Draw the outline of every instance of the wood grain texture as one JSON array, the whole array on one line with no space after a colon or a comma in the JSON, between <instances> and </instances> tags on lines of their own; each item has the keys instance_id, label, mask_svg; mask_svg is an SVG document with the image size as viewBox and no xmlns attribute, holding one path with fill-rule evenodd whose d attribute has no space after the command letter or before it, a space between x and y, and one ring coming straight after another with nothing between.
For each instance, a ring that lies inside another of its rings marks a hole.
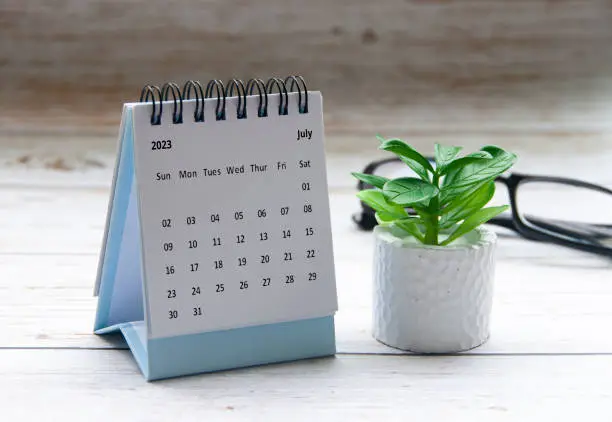
<instances>
[{"instance_id":1,"label":"wood grain texture","mask_svg":"<svg viewBox=\"0 0 612 422\"><path fill-rule=\"evenodd\" d=\"M612 411L612 356L436 357L343 356L246 369L146 383L140 375L129 353L125 351L47 351L0 350L1 400L3 417L11 421L58 420L71 419L92 421L188 421L215 420L307 421L368 420L403 421L407 420L508 421L577 420L587 412L590 421L608 421Z\"/></svg>"},{"instance_id":2,"label":"wood grain texture","mask_svg":"<svg viewBox=\"0 0 612 422\"><path fill-rule=\"evenodd\" d=\"M612 85L608 76L612 68L612 4L609 0L449 1L392 0L382 3L316 0L308 2L268 0L255 4L241 0L177 1L170 6L161 0L146 1L4 0L0 5L0 101L3 111L0 122L4 133L37 132L43 127L60 133L93 132L114 135L122 102L135 100L142 84L200 79L303 74L313 88L324 91L328 131L335 135L328 147L333 150L353 150L362 146L378 131L426 139L463 133L533 141L533 134L544 131L554 140L609 139L609 101Z\"/></svg>"},{"instance_id":3,"label":"wood grain texture","mask_svg":"<svg viewBox=\"0 0 612 422\"><path fill-rule=\"evenodd\" d=\"M0 171L0 233L0 267L5 270L0 286L0 326L5 334L0 342L0 347L87 347L100 348L117 347L118 343L94 336L92 332L96 301L92 294L104 226L111 176L109 168L76 169L71 171L33 170L16 171L9 167ZM486 344L472 352L481 354L528 353L612 353L612 337L603 335L612 320L610 272L612 265L610 261L556 246L530 242L500 231L492 339ZM372 239L369 233L358 231L350 218L359 208L350 171L367 163L368 156L328 156L328 169L331 188L331 210L340 310L337 316L338 349L345 353L400 353L374 341L371 336L371 283ZM591 168L592 157L582 158L558 156L553 160L527 158L517 169L528 169L536 162L543 173L562 175L572 163L576 174L587 180L602 180L612 185L612 174L603 167ZM561 208L573 206L560 198L554 207ZM599 159L605 162L611 158L603 153ZM80 150L75 146L69 149L76 153Z\"/></svg>"},{"instance_id":4,"label":"wood grain texture","mask_svg":"<svg viewBox=\"0 0 612 422\"><path fill-rule=\"evenodd\" d=\"M609 304L612 299L612 290L609 281L610 266L594 261L589 264L560 253L566 260L563 266L553 264L563 259L532 258L528 259L502 257L497 269L491 339L483 346L470 352L477 354L493 354L612 353L612 339L606 335L612 316ZM1 254L0 259L4 280L0 287L0 326L3 330L0 347L85 348L126 348L116 337L100 337L92 334L97 299L92 295L97 259L94 254L82 256L44 255L33 254L25 256ZM336 321L337 351L344 353L402 353L378 343L371 337L371 251L365 239L361 239L362 252L348 256L343 250L336 262L339 305ZM522 242L515 242L512 249L509 245L502 249L518 251L525 248ZM355 238L346 238L338 243L345 248Z\"/></svg>"},{"instance_id":5,"label":"wood grain texture","mask_svg":"<svg viewBox=\"0 0 612 422\"><path fill-rule=\"evenodd\" d=\"M575 420L589 411L589 421L608 420L612 412L612 338L607 335L612 317L611 262L555 246L525 241L506 234L500 238L491 339L481 347L463 355L431 357L404 355L371 339L370 308L371 235L356 230L349 216L358 209L353 180L347 175L373 158L369 155L328 155L328 166L340 311L336 314L338 357L273 365L145 383L131 355L117 336L102 339L91 334L96 303L92 293L114 159L114 142L107 144L102 138L54 137L21 136L0 138L0 266L3 270L0 285L0 406L4 419L16 421L79 419L91 421L190 420L350 420L453 420L486 421ZM581 154L561 153L546 155L538 144L523 148L517 170L547 174L568 175L611 184L610 151L604 143L599 150L588 144Z\"/></svg>"}]
</instances>

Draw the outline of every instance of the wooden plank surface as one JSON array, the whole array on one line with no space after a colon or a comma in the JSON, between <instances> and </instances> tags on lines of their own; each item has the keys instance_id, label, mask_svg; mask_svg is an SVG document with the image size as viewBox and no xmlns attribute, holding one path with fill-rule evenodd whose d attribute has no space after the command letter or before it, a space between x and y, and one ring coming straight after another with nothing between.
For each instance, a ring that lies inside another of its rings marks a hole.
<instances>
[{"instance_id":1,"label":"wooden plank surface","mask_svg":"<svg viewBox=\"0 0 612 422\"><path fill-rule=\"evenodd\" d=\"M132 86L148 81L217 77L223 78L273 75L296 71L304 73L317 85L323 84L339 100L346 95L356 98L371 98L374 94L390 99L407 92L498 90L514 86L524 88L535 81L558 85L564 78L604 77L612 62L612 54L605 48L612 34L608 24L612 11L610 3L604 0L524 1L507 2L503 0L436 2L391 0L380 6L363 2L317 0L305 3L266 0L255 5L237 0L197 2L192 0L176 1L170 8L161 0L145 1L58 0L51 4L38 0L8 0L1 4L2 39L11 40L0 45L1 77L14 83L8 86L11 93L20 92L16 102L34 99L37 91L45 95L57 95L56 101L68 105L75 101L93 107L85 98L97 98L107 105L115 103ZM344 89L351 84L353 88L349 93Z\"/></svg>"},{"instance_id":2,"label":"wooden plank surface","mask_svg":"<svg viewBox=\"0 0 612 422\"><path fill-rule=\"evenodd\" d=\"M103 231L111 176L110 167L67 170L4 169L5 182L0 188L0 265L4 270L4 282L0 284L0 325L5 327L1 347L87 347L100 348L117 347L118 343L96 337L91 333L96 303L92 292ZM586 254L555 246L526 241L506 232L500 232L492 338L487 344L472 352L485 354L566 353L612 353L612 336L593 335L605 331L612 320L610 271L612 262ZM331 190L331 212L340 307L337 319L338 349L345 353L399 353L374 341L370 335L372 234L358 231L350 218L359 208L350 171L364 165L371 158L363 156L332 156L328 157ZM536 153L526 154L518 169L528 169L537 162L543 174L564 174L571 165L575 174L593 181L612 181L612 173L583 164L594 161L594 157L557 156L549 160ZM573 203L564 203L560 197L555 207L571 209ZM79 147L73 145L66 150L78 155ZM609 160L604 153L599 160Z\"/></svg>"},{"instance_id":3,"label":"wooden plank surface","mask_svg":"<svg viewBox=\"0 0 612 422\"><path fill-rule=\"evenodd\" d=\"M612 356L564 356L430 357L348 356L306 361L146 383L140 376L127 351L21 350L0 350L0 373L4 387L0 399L3 418L12 421L50 420L125 421L151 421L252 420L281 421L346 420L355 421L370 420L403 421L407 420L508 421L576 420L588 413L588 421L608 421L612 413Z\"/></svg>"},{"instance_id":4,"label":"wooden plank surface","mask_svg":"<svg viewBox=\"0 0 612 422\"><path fill-rule=\"evenodd\" d=\"M607 332L612 318L610 276L610 266L604 267L600 264L585 268L584 262L567 262L564 266L551 267L551 261L527 262L520 258L513 260L502 260L498 266L491 338L488 343L469 353L484 354L579 353L612 353L612 336L594 334ZM91 348L126 347L116 342L92 334L96 303L92 290L97 261L97 256L28 255L0 255L0 265L3 269L3 282L0 286L0 323L4 334L0 342L0 347ZM337 333L338 351L345 353L401 353L376 342L371 336L371 307L370 268L371 252L368 248L362 254L349 257L342 253L337 261L340 310L337 315ZM521 249L517 242L515 250Z\"/></svg>"},{"instance_id":5,"label":"wooden plank surface","mask_svg":"<svg viewBox=\"0 0 612 422\"><path fill-rule=\"evenodd\" d=\"M144 381L132 357L118 337L100 338L91 334L96 303L92 290L108 197L113 153L106 145L97 149L63 140L60 150L37 142L17 148L4 138L3 156L33 154L33 160L0 168L0 267L4 272L0 284L0 326L4 334L0 344L0 407L7 420L20 421L65 419L67 415L81 419L125 421L211 418L215 420L326 420L419 419L487 420L574 420L589 409L591 420L608 420L612 413L611 380L612 337L607 335L612 317L611 262L564 248L528 242L501 232L491 340L481 347L463 355L432 357L403 355L371 338L370 303L371 235L355 230L349 215L358 209L353 182L347 174L373 157L361 155L329 155L328 163L340 310L337 315L337 341L339 353L335 358L274 365L169 380L149 384ZM606 146L598 156L562 154L550 157L537 151L523 151L519 169L547 174L571 174L597 182L612 182ZM59 158L73 168L54 168L45 164ZM85 165L92 157L102 165Z\"/></svg>"},{"instance_id":6,"label":"wooden plank surface","mask_svg":"<svg viewBox=\"0 0 612 422\"><path fill-rule=\"evenodd\" d=\"M366 149L376 131L431 140L459 136L538 144L537 134L545 133L558 143L583 143L609 139L612 56L612 5L609 0L451 1L391 0L381 4L364 1L308 1L263 0L254 4L240 0L174 1L171 7L161 0L108 1L104 0L4 0L0 7L0 132L13 136L20 133L100 133L114 137L123 101L134 101L144 84L192 79L265 77L293 73L304 74L311 88L324 92L327 129L336 136L330 139L329 149L336 151Z\"/></svg>"}]
</instances>

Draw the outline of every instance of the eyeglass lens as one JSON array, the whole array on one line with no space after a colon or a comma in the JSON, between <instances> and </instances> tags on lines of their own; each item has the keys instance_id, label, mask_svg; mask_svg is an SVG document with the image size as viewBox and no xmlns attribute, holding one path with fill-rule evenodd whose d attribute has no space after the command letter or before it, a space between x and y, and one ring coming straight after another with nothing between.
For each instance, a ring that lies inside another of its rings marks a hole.
<instances>
[{"instance_id":1,"label":"eyeglass lens","mask_svg":"<svg viewBox=\"0 0 612 422\"><path fill-rule=\"evenodd\" d=\"M519 184L516 194L516 201L518 212L529 225L536 229L560 234L564 236L586 239L602 245L612 247L612 195L593 189L561 183L545 181L524 181Z\"/></svg>"}]
</instances>

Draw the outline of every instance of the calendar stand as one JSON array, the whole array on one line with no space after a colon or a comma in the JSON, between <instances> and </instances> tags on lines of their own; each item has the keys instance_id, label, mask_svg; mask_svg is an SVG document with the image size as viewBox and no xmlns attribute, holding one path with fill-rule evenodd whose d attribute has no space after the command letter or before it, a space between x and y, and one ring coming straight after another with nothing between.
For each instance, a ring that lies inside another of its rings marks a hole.
<instances>
[{"instance_id":1,"label":"calendar stand","mask_svg":"<svg viewBox=\"0 0 612 422\"><path fill-rule=\"evenodd\" d=\"M146 380L153 380L272 363L335 355L334 313L336 309L335 284L333 272L333 257L327 256L328 261L320 265L328 265L326 276L330 286L320 291L333 292L329 300L318 294L327 305L312 312L304 310L301 317L277 315L266 318L255 318L249 323L250 314L243 317L243 321L216 329L214 324L225 319L222 313L212 318L212 328L181 333L185 325L177 325L176 332L154 328L151 324L157 312L163 312L153 308L152 292L156 283L152 272L157 260L147 259L146 249L154 247L146 243L156 236L148 225L143 204L148 198L144 178L150 176L145 170L144 155L138 156L137 147L145 135L134 133L142 122L134 115L154 112L155 102L125 103L122 114L118 151L107 215L106 228L100 258L95 291L98 301L94 332L99 335L121 332ZM331 256L331 243L326 186L323 186L321 209L321 239L316 243ZM220 98L207 98L203 95L194 101L181 97L181 112L187 117L192 111L197 115L201 102L203 111L214 110ZM206 277L200 277L203 294L212 306L224 296L215 295L209 287L215 284ZM249 291L239 291L237 283L231 292L227 281L225 297L246 295L268 290L252 283ZM311 111L317 116L321 115L318 93L303 92L310 98ZM163 282L178 286L179 291L188 280L188 273ZM251 101L248 111L257 115L262 108L255 95L247 98ZM157 106L176 111L176 101L162 101L161 95ZM261 297L274 308L276 297L253 296L247 304ZM227 108L237 105L238 98L229 96L223 99ZM277 286L277 295L288 294L293 285ZM274 99L281 101L280 96L266 92L266 98L271 104ZM300 101L294 93L284 93L287 101ZM177 260L189 252L163 255ZM225 269L228 281L239 269L233 270ZM313 157L322 158L322 152L312 147ZM262 265L241 274L254 275ZM293 284L306 286L308 281L300 279ZM204 260L209 258L209 253L201 252L198 256ZM177 132L175 143L186 142ZM207 231L206 227L197 232L204 239ZM172 122L161 121L161 126L172 127ZM231 256L236 247L226 249L227 256ZM166 119L174 119L177 115L167 112ZM231 125L236 121L227 113ZM257 227L253 224L243 226L248 228ZM313 129L322 131L322 125ZM318 120L311 117L310 124ZM229 122L212 122L220 125Z\"/></svg>"}]
</instances>

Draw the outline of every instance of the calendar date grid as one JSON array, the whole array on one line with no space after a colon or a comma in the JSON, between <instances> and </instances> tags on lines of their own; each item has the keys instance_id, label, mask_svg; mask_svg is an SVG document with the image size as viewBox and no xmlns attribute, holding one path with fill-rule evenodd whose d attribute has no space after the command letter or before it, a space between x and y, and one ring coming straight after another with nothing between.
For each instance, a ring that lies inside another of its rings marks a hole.
<instances>
[{"instance_id":1,"label":"calendar date grid","mask_svg":"<svg viewBox=\"0 0 612 422\"><path fill-rule=\"evenodd\" d=\"M213 212L197 215L191 215L175 218L160 218L163 239L172 239L178 224L182 224L183 239L162 241L161 247L167 262L163 266L162 273L167 279L165 294L169 306L168 319L178 319L179 315L188 311L190 317L201 317L206 314L201 298L215 295L221 298L229 292L245 293L256 288L268 288L275 286L291 286L301 282L315 282L319 277L316 260L318 254L316 242L306 242L315 238L318 230L315 209L311 203L305 202L297 206L288 205L270 208L238 209L232 212L217 213ZM171 263L175 253L189 254L192 262L180 269ZM191 297L191 309L176 309L173 304L179 296ZM226 218L233 220L232 229L224 232L215 229L216 224ZM258 244L258 254L243 254L241 248L249 242ZM281 241L281 248L277 250L266 249L266 244L275 238ZM292 263L307 261L307 269L300 272ZM297 248L294 241L301 237L304 242L299 242L302 246ZM289 215L294 212L302 213L297 218ZM266 266L270 266L274 269L266 273ZM188 237L185 233L194 234ZM228 271L232 276L227 278Z\"/></svg>"}]
</instances>

